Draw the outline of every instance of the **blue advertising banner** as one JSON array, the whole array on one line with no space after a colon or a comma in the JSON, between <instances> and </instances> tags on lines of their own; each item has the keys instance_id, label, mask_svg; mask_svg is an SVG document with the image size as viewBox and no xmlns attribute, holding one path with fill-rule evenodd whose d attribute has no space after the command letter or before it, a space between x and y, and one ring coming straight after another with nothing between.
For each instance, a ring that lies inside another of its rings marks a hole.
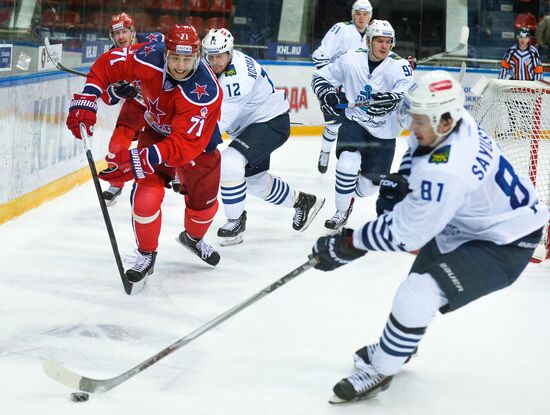
<instances>
[{"instance_id":1,"label":"blue advertising banner","mask_svg":"<svg viewBox=\"0 0 550 415\"><path fill-rule=\"evenodd\" d=\"M10 71L12 68L12 59L13 45L11 44L0 44L0 71Z\"/></svg>"},{"instance_id":2,"label":"blue advertising banner","mask_svg":"<svg viewBox=\"0 0 550 415\"><path fill-rule=\"evenodd\" d=\"M306 58L310 56L309 45L305 44L275 43L273 42L267 44L268 48L267 53L269 58L284 57L301 57Z\"/></svg>"},{"instance_id":3,"label":"blue advertising banner","mask_svg":"<svg viewBox=\"0 0 550 415\"><path fill-rule=\"evenodd\" d=\"M98 57L111 48L112 42L108 40L103 40L99 41L87 41L83 43L82 48L82 63L89 62L94 62Z\"/></svg>"}]
</instances>

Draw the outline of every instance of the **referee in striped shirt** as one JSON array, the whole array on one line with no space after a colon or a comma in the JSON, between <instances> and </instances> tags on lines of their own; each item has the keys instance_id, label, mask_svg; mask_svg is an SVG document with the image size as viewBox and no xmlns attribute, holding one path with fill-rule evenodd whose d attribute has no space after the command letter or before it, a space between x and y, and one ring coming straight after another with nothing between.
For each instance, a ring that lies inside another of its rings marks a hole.
<instances>
[{"instance_id":1,"label":"referee in striped shirt","mask_svg":"<svg viewBox=\"0 0 550 415\"><path fill-rule=\"evenodd\" d=\"M499 79L523 80L543 80L543 71L538 51L535 47L530 44L530 40L532 35L531 30L526 28L520 28L517 33L517 43L508 49L501 62L502 67L499 75Z\"/></svg>"}]
</instances>

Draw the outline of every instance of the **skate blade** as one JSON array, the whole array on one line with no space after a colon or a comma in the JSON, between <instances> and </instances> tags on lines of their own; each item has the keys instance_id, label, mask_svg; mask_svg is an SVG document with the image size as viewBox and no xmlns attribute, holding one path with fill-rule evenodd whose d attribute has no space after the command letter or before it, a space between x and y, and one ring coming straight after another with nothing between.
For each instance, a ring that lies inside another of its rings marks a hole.
<instances>
[{"instance_id":1,"label":"skate blade","mask_svg":"<svg viewBox=\"0 0 550 415\"><path fill-rule=\"evenodd\" d=\"M104 199L105 201L105 203L107 207L115 205L117 202L117 198L109 200Z\"/></svg>"},{"instance_id":2,"label":"skate blade","mask_svg":"<svg viewBox=\"0 0 550 415\"><path fill-rule=\"evenodd\" d=\"M134 295L138 294L145 288L148 277L146 276L140 281L135 283L131 282L129 283L131 284L130 291L129 295Z\"/></svg>"},{"instance_id":3,"label":"skate blade","mask_svg":"<svg viewBox=\"0 0 550 415\"><path fill-rule=\"evenodd\" d=\"M302 232L306 230L315 218L316 217L318 213L324 205L325 201L325 198L321 198L316 200L316 202L312 208L310 212L307 220L302 228L297 231Z\"/></svg>"},{"instance_id":4,"label":"skate blade","mask_svg":"<svg viewBox=\"0 0 550 415\"><path fill-rule=\"evenodd\" d=\"M330 398L328 402L331 404L335 405L344 404L362 401L367 400L369 400L377 396L380 391L379 387L377 390L370 392L367 394L359 396L350 400L344 400L335 395L334 395Z\"/></svg>"},{"instance_id":5,"label":"skate blade","mask_svg":"<svg viewBox=\"0 0 550 415\"><path fill-rule=\"evenodd\" d=\"M242 234L240 235L235 236L237 237L229 237L227 238L219 237L219 244L222 246L228 246L235 245L239 244L243 242L243 238Z\"/></svg>"},{"instance_id":6,"label":"skate blade","mask_svg":"<svg viewBox=\"0 0 550 415\"><path fill-rule=\"evenodd\" d=\"M339 227L335 229L325 228L326 235L329 236L335 235L341 232L342 227Z\"/></svg>"}]
</instances>

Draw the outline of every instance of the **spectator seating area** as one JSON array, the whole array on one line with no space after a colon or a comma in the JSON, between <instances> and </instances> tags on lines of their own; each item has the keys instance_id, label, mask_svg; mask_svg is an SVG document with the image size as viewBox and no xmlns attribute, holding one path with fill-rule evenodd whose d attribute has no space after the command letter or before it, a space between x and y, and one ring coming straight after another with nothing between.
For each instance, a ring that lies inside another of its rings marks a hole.
<instances>
[{"instance_id":1,"label":"spectator seating area","mask_svg":"<svg viewBox=\"0 0 550 415\"><path fill-rule=\"evenodd\" d=\"M231 23L233 0L143 0L138 2L127 0L70 0L63 2L59 0L43 0L42 12L40 18L40 27L57 30L85 29L100 32L106 32L112 15L123 11L129 13L134 19L137 32L144 32L158 31L166 33L174 23L183 23L193 25L202 36L212 28L228 27ZM9 13L0 13L0 24L11 17L11 9Z\"/></svg>"}]
</instances>

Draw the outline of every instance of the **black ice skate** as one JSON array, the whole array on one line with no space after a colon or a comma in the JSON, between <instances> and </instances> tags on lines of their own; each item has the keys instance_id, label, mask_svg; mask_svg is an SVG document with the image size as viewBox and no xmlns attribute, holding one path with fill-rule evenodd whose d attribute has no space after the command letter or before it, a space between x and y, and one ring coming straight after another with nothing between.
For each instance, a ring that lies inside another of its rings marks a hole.
<instances>
[{"instance_id":1,"label":"black ice skate","mask_svg":"<svg viewBox=\"0 0 550 415\"><path fill-rule=\"evenodd\" d=\"M204 261L210 265L215 266L219 263L220 259L219 253L211 246L207 244L204 240L204 238L197 240L193 238L185 231L182 231L177 239L177 241Z\"/></svg>"},{"instance_id":2,"label":"black ice skate","mask_svg":"<svg viewBox=\"0 0 550 415\"><path fill-rule=\"evenodd\" d=\"M366 366L370 365L372 361L372 356L379 346L379 343L375 343L373 344L367 345L359 349L354 353L353 357L354 363L354 367L358 370L366 370ZM417 355L418 348L416 347L409 357L405 360L404 364L408 363L411 359Z\"/></svg>"},{"instance_id":3,"label":"black ice skate","mask_svg":"<svg viewBox=\"0 0 550 415\"><path fill-rule=\"evenodd\" d=\"M171 185L174 192L179 193L180 193L181 187L181 182L179 178L179 176L176 172L174 179L171 181Z\"/></svg>"},{"instance_id":4,"label":"black ice skate","mask_svg":"<svg viewBox=\"0 0 550 415\"><path fill-rule=\"evenodd\" d=\"M347 222L352 211L355 198L352 198L348 209L344 211L336 210L336 213L329 219L325 221L325 228L327 229L327 233L331 234L336 233L344 226L345 226Z\"/></svg>"},{"instance_id":5,"label":"black ice skate","mask_svg":"<svg viewBox=\"0 0 550 415\"><path fill-rule=\"evenodd\" d=\"M334 386L333 391L335 396L330 399L328 403L336 404L374 398L378 393L387 389L391 385L392 376L385 376L377 372L372 365L368 364L362 369L357 371L352 375L343 379Z\"/></svg>"},{"instance_id":6,"label":"black ice skate","mask_svg":"<svg viewBox=\"0 0 550 415\"><path fill-rule=\"evenodd\" d=\"M137 255L134 259L135 261L132 267L125 272L127 278L132 285L131 294L136 294L144 288L146 281L146 277L154 272L154 268L157 252L144 252L137 250L135 251Z\"/></svg>"},{"instance_id":7,"label":"black ice skate","mask_svg":"<svg viewBox=\"0 0 550 415\"><path fill-rule=\"evenodd\" d=\"M122 188L117 187L112 185L110 185L108 189L102 192L102 197L106 202L107 207L116 203L116 198L121 195Z\"/></svg>"},{"instance_id":8,"label":"black ice skate","mask_svg":"<svg viewBox=\"0 0 550 415\"><path fill-rule=\"evenodd\" d=\"M305 231L309 226L317 214L324 204L325 200L324 198L318 198L314 195L308 194L303 192L299 192L298 197L293 207L295 208L295 212L293 220L293 229L299 231Z\"/></svg>"},{"instance_id":9,"label":"black ice skate","mask_svg":"<svg viewBox=\"0 0 550 415\"><path fill-rule=\"evenodd\" d=\"M217 235L220 239L220 244L223 246L227 246L242 243L243 239L243 234L246 228L247 213L244 210L238 219L230 219L221 227L217 230Z\"/></svg>"},{"instance_id":10,"label":"black ice skate","mask_svg":"<svg viewBox=\"0 0 550 415\"><path fill-rule=\"evenodd\" d=\"M330 152L325 152L321 150L320 153L318 163L318 171L322 174L326 173L328 166L330 156Z\"/></svg>"}]
</instances>

